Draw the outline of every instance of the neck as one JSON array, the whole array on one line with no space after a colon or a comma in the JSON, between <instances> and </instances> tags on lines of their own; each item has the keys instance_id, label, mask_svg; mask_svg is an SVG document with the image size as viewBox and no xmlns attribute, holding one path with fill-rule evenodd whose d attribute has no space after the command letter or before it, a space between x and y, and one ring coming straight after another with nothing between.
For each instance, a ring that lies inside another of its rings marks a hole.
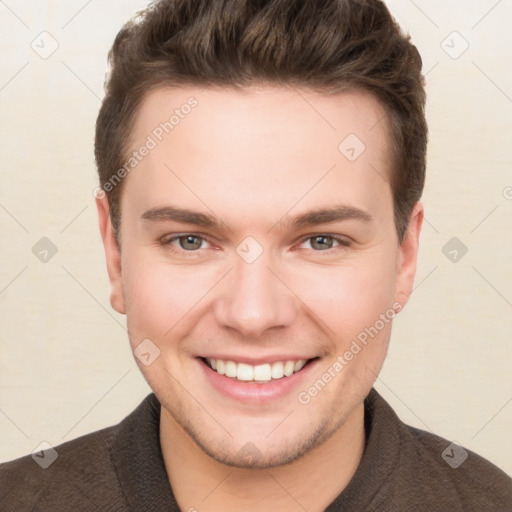
<instances>
[{"instance_id":1,"label":"neck","mask_svg":"<svg viewBox=\"0 0 512 512\"><path fill-rule=\"evenodd\" d=\"M193 440L175 421L162 406L160 421L160 441L165 465L174 496L182 511L192 512L196 511L205 512L224 510L241 510L253 512L268 512L268 510L295 511L302 508L311 512L322 511L343 491L356 471L365 448L364 405L362 402L354 409L345 423L327 440L290 464L266 469L248 469L232 467L218 462L202 451Z\"/></svg>"}]
</instances>

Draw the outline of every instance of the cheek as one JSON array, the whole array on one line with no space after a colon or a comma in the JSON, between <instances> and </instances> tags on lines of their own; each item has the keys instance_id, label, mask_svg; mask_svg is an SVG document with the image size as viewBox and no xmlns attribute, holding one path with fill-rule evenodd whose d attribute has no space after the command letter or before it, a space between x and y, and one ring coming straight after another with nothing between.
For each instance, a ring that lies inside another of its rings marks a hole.
<instances>
[{"instance_id":1,"label":"cheek","mask_svg":"<svg viewBox=\"0 0 512 512\"><path fill-rule=\"evenodd\" d=\"M191 330L191 325L204 303L209 291L218 279L217 273L207 269L200 270L198 266L176 265L170 265L166 262L154 258L144 251L133 251L129 259L124 263L123 272L123 288L125 296L127 320L131 333L138 338L149 338L160 342L184 335Z\"/></svg>"},{"instance_id":2,"label":"cheek","mask_svg":"<svg viewBox=\"0 0 512 512\"><path fill-rule=\"evenodd\" d=\"M134 254L133 258L128 261L123 269L123 284L127 313L127 319L132 332L153 339L162 339L167 331L172 328L187 311L187 294L190 294L190 287L184 286L183 280L179 280L179 274L171 275L168 268L164 265L156 264Z\"/></svg>"},{"instance_id":3,"label":"cheek","mask_svg":"<svg viewBox=\"0 0 512 512\"><path fill-rule=\"evenodd\" d=\"M301 277L301 284L296 284L302 291L299 295L307 306L321 319L326 326L330 335L345 340L351 339L367 327L374 324L379 317L391 308L394 301L394 274L392 262L383 257L377 262L367 261L344 267L315 270L311 274L303 273Z\"/></svg>"}]
</instances>

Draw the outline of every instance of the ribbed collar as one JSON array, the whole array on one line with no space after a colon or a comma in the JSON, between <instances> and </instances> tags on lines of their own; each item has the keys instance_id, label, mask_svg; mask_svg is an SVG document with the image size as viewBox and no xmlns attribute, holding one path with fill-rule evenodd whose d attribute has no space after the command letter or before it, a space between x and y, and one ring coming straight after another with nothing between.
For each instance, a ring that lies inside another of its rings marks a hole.
<instances>
[{"instance_id":1,"label":"ribbed collar","mask_svg":"<svg viewBox=\"0 0 512 512\"><path fill-rule=\"evenodd\" d=\"M159 440L160 404L155 394L151 392L134 411L121 422L113 440L111 455L125 499L130 510L149 512L181 512L172 493L165 466Z\"/></svg>"},{"instance_id":2,"label":"ribbed collar","mask_svg":"<svg viewBox=\"0 0 512 512\"><path fill-rule=\"evenodd\" d=\"M391 407L373 387L365 401L365 425L367 440L363 456L355 473L347 486L342 492L327 508L324 512L338 512L352 510L366 510L374 501L384 487L387 480L398 466L402 436L401 432L405 427Z\"/></svg>"}]
</instances>

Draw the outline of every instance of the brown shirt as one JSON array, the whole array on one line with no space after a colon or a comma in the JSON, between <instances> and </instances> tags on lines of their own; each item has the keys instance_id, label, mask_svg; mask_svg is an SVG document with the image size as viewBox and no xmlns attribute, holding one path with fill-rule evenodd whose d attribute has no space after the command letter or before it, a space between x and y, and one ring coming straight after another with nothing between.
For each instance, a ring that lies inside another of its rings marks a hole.
<instances>
[{"instance_id":1,"label":"brown shirt","mask_svg":"<svg viewBox=\"0 0 512 512\"><path fill-rule=\"evenodd\" d=\"M0 465L0 512L63 512L108 511L179 512L167 476L159 442L159 427L160 405L155 395L150 393L134 411L118 424L83 436L54 447L57 457L49 467L42 469L56 454L49 451L32 456L28 455ZM426 512L456 512L461 511L512 512L512 479L494 465L469 450L464 450L442 438L404 424L376 390L372 389L365 402L365 426L367 434L367 445L359 467L349 484L325 511ZM200 511L200 496L196 508Z\"/></svg>"}]
</instances>

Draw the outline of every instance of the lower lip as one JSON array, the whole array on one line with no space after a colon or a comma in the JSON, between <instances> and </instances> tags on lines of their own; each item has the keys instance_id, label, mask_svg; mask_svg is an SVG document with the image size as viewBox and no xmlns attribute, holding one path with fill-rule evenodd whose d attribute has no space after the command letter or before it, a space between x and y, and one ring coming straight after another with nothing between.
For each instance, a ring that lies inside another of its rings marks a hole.
<instances>
[{"instance_id":1,"label":"lower lip","mask_svg":"<svg viewBox=\"0 0 512 512\"><path fill-rule=\"evenodd\" d=\"M259 404L264 404L286 396L306 380L320 359L315 359L308 362L299 372L295 373L288 377L284 377L280 379L274 379L267 383L245 382L219 374L208 366L205 362L198 358L197 361L209 382L215 389L224 395L231 398L244 403Z\"/></svg>"}]
</instances>

